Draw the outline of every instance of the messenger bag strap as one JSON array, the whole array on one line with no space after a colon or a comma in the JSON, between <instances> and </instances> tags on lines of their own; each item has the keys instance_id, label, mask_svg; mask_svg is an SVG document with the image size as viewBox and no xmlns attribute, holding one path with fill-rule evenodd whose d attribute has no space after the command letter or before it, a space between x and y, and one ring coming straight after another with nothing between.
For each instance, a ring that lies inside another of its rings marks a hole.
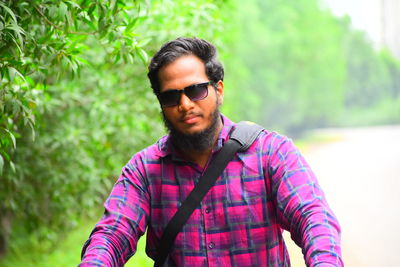
<instances>
[{"instance_id":1,"label":"messenger bag strap","mask_svg":"<svg viewBox=\"0 0 400 267\"><path fill-rule=\"evenodd\" d=\"M172 247L176 237L193 212L199 205L201 201L216 181L227 165L234 156L237 151L245 151L254 141L263 129L262 127L256 124L247 122L239 122L236 126L229 139L222 148L215 158L210 164L203 175L175 214L169 222L163 233L158 249L157 257L154 266L157 267L162 267Z\"/></svg>"}]
</instances>

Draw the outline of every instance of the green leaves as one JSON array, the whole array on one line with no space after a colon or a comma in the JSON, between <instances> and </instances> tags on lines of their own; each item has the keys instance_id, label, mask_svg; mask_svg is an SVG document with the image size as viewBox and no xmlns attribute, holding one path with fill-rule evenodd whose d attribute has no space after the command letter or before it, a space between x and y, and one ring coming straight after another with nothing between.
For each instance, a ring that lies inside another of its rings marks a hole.
<instances>
[{"instance_id":1,"label":"green leaves","mask_svg":"<svg viewBox=\"0 0 400 267\"><path fill-rule=\"evenodd\" d=\"M121 58L132 64L137 60L146 63L148 59L146 52L137 43L137 35L132 32L133 26L139 21L137 16L132 16L126 28L126 14L139 14L134 10L139 9L140 1L134 1L128 5L123 1L72 1L60 0L50 1L42 0L40 1L24 1L0 3L0 89L14 96L18 95L18 102L7 102L6 117L0 121L0 127L20 134L24 131L23 126L16 128L12 125L22 123L34 133L32 115L34 111L31 106L17 104L29 102L27 96L18 92L23 89L29 91L42 84L46 86L55 83L64 78L74 78L79 76L83 64L89 64L90 60L81 57L82 52L91 48L84 44L88 41L93 45L102 45L107 54L114 55L116 62ZM2 146L0 152L8 150L6 146ZM37 96L33 94L33 102L37 102ZM29 75L29 82L24 78Z\"/></svg>"},{"instance_id":2,"label":"green leaves","mask_svg":"<svg viewBox=\"0 0 400 267\"><path fill-rule=\"evenodd\" d=\"M5 75L6 76L7 76L9 81L12 82L14 82L15 77L18 77L25 81L25 77L17 70L13 67L9 66L7 67L7 71Z\"/></svg>"},{"instance_id":3,"label":"green leaves","mask_svg":"<svg viewBox=\"0 0 400 267\"><path fill-rule=\"evenodd\" d=\"M2 174L3 173L4 161L3 157L0 153L0 174Z\"/></svg>"},{"instance_id":4,"label":"green leaves","mask_svg":"<svg viewBox=\"0 0 400 267\"><path fill-rule=\"evenodd\" d=\"M311 128L341 125L351 116L346 110L350 107L371 107L391 95L387 91L400 91L389 77L388 68L377 52L366 39L365 34L352 29L349 20L335 18L329 11L320 9L316 0L280 1L264 1L248 0L245 9L239 1L232 2L237 7L229 11L229 23L225 27L223 56L227 75L224 111L236 120L250 119L264 125L269 128L278 130L291 135L298 135Z\"/></svg>"},{"instance_id":5,"label":"green leaves","mask_svg":"<svg viewBox=\"0 0 400 267\"><path fill-rule=\"evenodd\" d=\"M148 63L148 56L144 49L140 48L142 47L136 46L135 49L137 54L141 60L144 65Z\"/></svg>"},{"instance_id":6,"label":"green leaves","mask_svg":"<svg viewBox=\"0 0 400 267\"><path fill-rule=\"evenodd\" d=\"M3 128L4 131L7 132L11 140L12 140L13 148L16 149L16 139L14 135L10 130L6 129Z\"/></svg>"},{"instance_id":7,"label":"green leaves","mask_svg":"<svg viewBox=\"0 0 400 267\"><path fill-rule=\"evenodd\" d=\"M24 44L24 37L25 33L22 27L19 26L16 15L14 13L11 9L2 3L0 3L0 42L3 39L6 41L12 42L16 49L16 53L22 54L24 52L22 51ZM0 43L0 47L5 47L8 42Z\"/></svg>"},{"instance_id":8,"label":"green leaves","mask_svg":"<svg viewBox=\"0 0 400 267\"><path fill-rule=\"evenodd\" d=\"M163 134L163 125L160 119L158 103L149 86L146 74L149 57L162 43L179 35L193 35L193 29L204 38L217 36L219 21L218 10L204 5L204 1L196 0L186 7L186 1L155 1L111 0L54 0L6 1L7 10L0 7L0 97L0 166L3 172L0 176L0 198L5 209L13 214L23 227L40 234L58 231L72 225L72 218L78 214L90 214L104 199L123 166L135 152L152 143ZM201 10L201 16L193 20L193 9ZM175 22L175 17L179 18L179 23Z\"/></svg>"},{"instance_id":9,"label":"green leaves","mask_svg":"<svg viewBox=\"0 0 400 267\"><path fill-rule=\"evenodd\" d=\"M8 7L2 3L0 3L0 8L4 9L6 13L10 15L14 22L18 22L17 21L16 17L13 11Z\"/></svg>"}]
</instances>

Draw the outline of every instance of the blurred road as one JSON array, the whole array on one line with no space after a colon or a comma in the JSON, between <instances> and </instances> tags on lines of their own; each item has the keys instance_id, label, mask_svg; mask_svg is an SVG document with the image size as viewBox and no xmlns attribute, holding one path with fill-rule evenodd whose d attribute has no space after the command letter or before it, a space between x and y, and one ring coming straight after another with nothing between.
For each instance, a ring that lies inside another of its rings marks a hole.
<instances>
[{"instance_id":1,"label":"blurred road","mask_svg":"<svg viewBox=\"0 0 400 267\"><path fill-rule=\"evenodd\" d=\"M330 143L315 145L303 153L316 174L330 204L338 218L342 228L342 249L345 266L358 267L400 266L399 260L400 236L400 126L345 129L333 129L320 131L318 134L334 136L337 141ZM293 259L292 266L305 266L299 254L299 250L289 243L289 249Z\"/></svg>"}]
</instances>

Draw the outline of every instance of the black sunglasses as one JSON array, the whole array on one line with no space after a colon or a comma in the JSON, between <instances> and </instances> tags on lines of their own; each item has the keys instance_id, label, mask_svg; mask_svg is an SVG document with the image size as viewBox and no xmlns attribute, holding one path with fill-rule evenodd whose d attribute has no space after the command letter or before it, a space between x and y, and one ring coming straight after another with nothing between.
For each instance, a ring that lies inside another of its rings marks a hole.
<instances>
[{"instance_id":1,"label":"black sunglasses","mask_svg":"<svg viewBox=\"0 0 400 267\"><path fill-rule=\"evenodd\" d=\"M169 90L159 93L157 97L158 97L160 104L164 107L168 107L178 105L180 101L181 95L183 93L192 101L196 101L201 100L207 97L208 95L208 85L212 84L213 83L209 81L209 82L200 83L191 85L186 87L181 90L173 89L174 90Z\"/></svg>"}]
</instances>

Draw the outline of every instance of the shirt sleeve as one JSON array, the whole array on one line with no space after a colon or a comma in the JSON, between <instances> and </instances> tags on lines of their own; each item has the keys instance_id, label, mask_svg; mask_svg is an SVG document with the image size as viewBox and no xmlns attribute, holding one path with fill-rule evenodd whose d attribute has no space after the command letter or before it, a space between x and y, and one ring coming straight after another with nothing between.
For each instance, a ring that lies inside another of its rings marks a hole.
<instances>
[{"instance_id":1,"label":"shirt sleeve","mask_svg":"<svg viewBox=\"0 0 400 267\"><path fill-rule=\"evenodd\" d=\"M269 147L269 160L268 171L272 187L272 193L276 205L278 221L282 228L289 231L296 244L301 247L304 257L307 266L343 266L341 255L340 238L340 226L335 216L329 207L322 190L318 183L317 179L302 155L290 139L276 135L272 143Z\"/></svg>"},{"instance_id":2,"label":"shirt sleeve","mask_svg":"<svg viewBox=\"0 0 400 267\"><path fill-rule=\"evenodd\" d=\"M123 266L135 252L139 237L143 235L146 229L149 216L149 199L148 186L144 177L143 164L141 164L139 156L135 156L123 169L121 175L115 184L109 196L104 205L105 209L104 215L96 225L89 238L86 242L82 250L82 261L79 267L94 266Z\"/></svg>"}]
</instances>

